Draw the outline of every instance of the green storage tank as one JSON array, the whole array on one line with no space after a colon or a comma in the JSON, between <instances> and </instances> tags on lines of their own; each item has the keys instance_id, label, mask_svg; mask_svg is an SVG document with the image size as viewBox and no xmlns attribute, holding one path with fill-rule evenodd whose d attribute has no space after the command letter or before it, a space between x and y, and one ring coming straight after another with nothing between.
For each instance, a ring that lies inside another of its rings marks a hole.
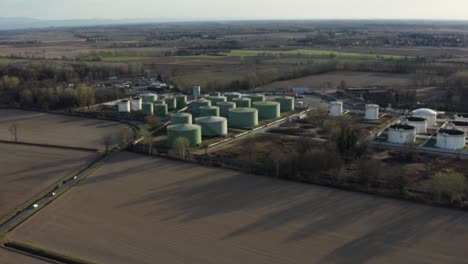
<instances>
[{"instance_id":1,"label":"green storage tank","mask_svg":"<svg viewBox=\"0 0 468 264\"><path fill-rule=\"evenodd\" d=\"M203 106L199 108L199 116L203 117L206 116L219 116L220 111L218 106Z\"/></svg>"},{"instance_id":2,"label":"green storage tank","mask_svg":"<svg viewBox=\"0 0 468 264\"><path fill-rule=\"evenodd\" d=\"M232 102L221 102L223 103L218 103L218 106L220 110L220 116L228 118L229 116L229 109L237 108L236 107L236 103Z\"/></svg>"},{"instance_id":3,"label":"green storage tank","mask_svg":"<svg viewBox=\"0 0 468 264\"><path fill-rule=\"evenodd\" d=\"M254 127L258 125L258 110L254 108L238 108L234 109L230 109L229 112L229 127L236 128L250 128Z\"/></svg>"},{"instance_id":4,"label":"green storage tank","mask_svg":"<svg viewBox=\"0 0 468 264\"><path fill-rule=\"evenodd\" d=\"M190 145L193 146L198 145L202 143L201 131L201 127L199 125L187 124L180 124L176 125L171 125L167 127L168 143L168 144L171 148L176 139L180 137L185 138L189 141Z\"/></svg>"},{"instance_id":5,"label":"green storage tank","mask_svg":"<svg viewBox=\"0 0 468 264\"><path fill-rule=\"evenodd\" d=\"M168 113L168 108L167 104L156 104L155 102L154 107L154 112L156 116L163 118L163 117L167 117Z\"/></svg>"},{"instance_id":6,"label":"green storage tank","mask_svg":"<svg viewBox=\"0 0 468 264\"><path fill-rule=\"evenodd\" d=\"M241 98L243 96L239 93L235 92L227 92L229 93L225 93L224 95L227 99L227 101L231 102L235 99Z\"/></svg>"},{"instance_id":7,"label":"green storage tank","mask_svg":"<svg viewBox=\"0 0 468 264\"><path fill-rule=\"evenodd\" d=\"M258 111L258 116L259 120L263 120L279 118L280 116L280 104L277 102L268 101L266 102L257 102L253 103L253 107L257 109Z\"/></svg>"},{"instance_id":8,"label":"green storage tank","mask_svg":"<svg viewBox=\"0 0 468 264\"><path fill-rule=\"evenodd\" d=\"M289 112L294 111L295 107L295 101L294 97L284 96L280 97L275 100L280 103L280 111L283 112Z\"/></svg>"},{"instance_id":9,"label":"green storage tank","mask_svg":"<svg viewBox=\"0 0 468 264\"><path fill-rule=\"evenodd\" d=\"M199 99L201 100L194 101L191 105L191 113L194 115L199 115L199 108L205 106L211 106L211 101L204 99Z\"/></svg>"},{"instance_id":10,"label":"green storage tank","mask_svg":"<svg viewBox=\"0 0 468 264\"><path fill-rule=\"evenodd\" d=\"M170 111L176 109L177 107L176 99L174 98L168 98L164 99L164 101L167 105L168 107L169 112Z\"/></svg>"},{"instance_id":11,"label":"green storage tank","mask_svg":"<svg viewBox=\"0 0 468 264\"><path fill-rule=\"evenodd\" d=\"M209 100L211 101L211 105L214 106L215 106L219 103L228 101L227 100L226 97L222 96L217 95L219 96L211 96Z\"/></svg>"},{"instance_id":12,"label":"green storage tank","mask_svg":"<svg viewBox=\"0 0 468 264\"><path fill-rule=\"evenodd\" d=\"M236 102L236 106L237 108L241 108L245 107L250 108L251 106L251 99L249 98L244 98L246 97L242 98L234 99L235 104Z\"/></svg>"},{"instance_id":13,"label":"green storage tank","mask_svg":"<svg viewBox=\"0 0 468 264\"><path fill-rule=\"evenodd\" d=\"M156 101L158 97L156 94L152 93L144 93L146 94L141 95L142 101L144 103L152 103Z\"/></svg>"},{"instance_id":14,"label":"green storage tank","mask_svg":"<svg viewBox=\"0 0 468 264\"><path fill-rule=\"evenodd\" d=\"M253 103L258 102L264 102L265 100L265 96L261 94L250 94L252 95L247 95L246 97L251 99L251 102L253 106Z\"/></svg>"},{"instance_id":15,"label":"green storage tank","mask_svg":"<svg viewBox=\"0 0 468 264\"><path fill-rule=\"evenodd\" d=\"M143 114L148 115L152 115L153 113L153 103L143 103L142 106L142 110Z\"/></svg>"},{"instance_id":16,"label":"green storage tank","mask_svg":"<svg viewBox=\"0 0 468 264\"><path fill-rule=\"evenodd\" d=\"M176 113L171 116L171 123L172 125L179 124L192 124L192 115L188 113Z\"/></svg>"},{"instance_id":17,"label":"green storage tank","mask_svg":"<svg viewBox=\"0 0 468 264\"><path fill-rule=\"evenodd\" d=\"M208 116L204 117L200 117L195 119L195 123L201 126L203 136L211 137L218 136L225 136L228 134L227 123L227 119L223 117L211 116Z\"/></svg>"},{"instance_id":18,"label":"green storage tank","mask_svg":"<svg viewBox=\"0 0 468 264\"><path fill-rule=\"evenodd\" d=\"M178 95L174 98L176 98L176 101L177 109L181 109L187 106L187 96L185 95Z\"/></svg>"}]
</instances>

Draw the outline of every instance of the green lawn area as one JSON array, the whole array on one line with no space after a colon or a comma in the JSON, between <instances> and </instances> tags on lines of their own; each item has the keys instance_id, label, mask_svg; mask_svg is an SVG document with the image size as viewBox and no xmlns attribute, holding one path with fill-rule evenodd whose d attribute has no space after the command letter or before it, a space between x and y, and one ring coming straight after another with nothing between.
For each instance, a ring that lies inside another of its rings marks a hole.
<instances>
[{"instance_id":1,"label":"green lawn area","mask_svg":"<svg viewBox=\"0 0 468 264\"><path fill-rule=\"evenodd\" d=\"M0 57L0 64L5 64L9 63L22 62L28 61L28 59L14 59L2 57Z\"/></svg>"},{"instance_id":2,"label":"green lawn area","mask_svg":"<svg viewBox=\"0 0 468 264\"><path fill-rule=\"evenodd\" d=\"M234 56L238 57L247 56L256 56L264 54L274 54L272 55L287 54L292 55L297 54L313 56L332 56L341 57L364 58L374 58L397 59L401 59L406 57L404 56L396 55L374 54L359 53L345 52L339 52L330 50L310 49L299 49L295 50L283 51L259 50L232 50L226 53L221 53L218 55L201 55L181 56L178 57L185 58L195 58L212 59L221 58L225 56Z\"/></svg>"},{"instance_id":3,"label":"green lawn area","mask_svg":"<svg viewBox=\"0 0 468 264\"><path fill-rule=\"evenodd\" d=\"M148 56L100 56L100 57L102 61L113 62L134 61L145 60L152 59L152 57Z\"/></svg>"}]
</instances>

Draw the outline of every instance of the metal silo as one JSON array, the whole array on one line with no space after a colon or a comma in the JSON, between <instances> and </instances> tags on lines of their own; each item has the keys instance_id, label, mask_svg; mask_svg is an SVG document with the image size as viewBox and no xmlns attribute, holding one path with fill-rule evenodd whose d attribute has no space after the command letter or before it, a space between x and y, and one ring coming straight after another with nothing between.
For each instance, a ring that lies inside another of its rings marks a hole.
<instances>
[{"instance_id":1,"label":"metal silo","mask_svg":"<svg viewBox=\"0 0 468 264\"><path fill-rule=\"evenodd\" d=\"M240 98L234 99L235 104L236 102L236 107L239 108L244 108L242 107L250 108L251 106L251 99L249 98L247 98L243 97L245 98Z\"/></svg>"},{"instance_id":2,"label":"metal silo","mask_svg":"<svg viewBox=\"0 0 468 264\"><path fill-rule=\"evenodd\" d=\"M227 119L223 117L209 116L205 116L207 117L200 117L195 119L195 123L201 126L203 136L211 137L216 136L225 136L228 134L227 123Z\"/></svg>"},{"instance_id":3,"label":"metal silo","mask_svg":"<svg viewBox=\"0 0 468 264\"><path fill-rule=\"evenodd\" d=\"M261 102L265 101L265 96L261 94L252 94L250 95L244 96L251 99L251 102L252 104L256 102Z\"/></svg>"},{"instance_id":4,"label":"metal silo","mask_svg":"<svg viewBox=\"0 0 468 264\"><path fill-rule=\"evenodd\" d=\"M167 105L168 107L169 112L171 110L173 110L177 108L177 106L176 99L174 98L168 98L164 99L164 101Z\"/></svg>"},{"instance_id":5,"label":"metal silo","mask_svg":"<svg viewBox=\"0 0 468 264\"><path fill-rule=\"evenodd\" d=\"M204 99L199 99L201 100L194 101L191 105L191 113L194 115L199 115L199 108L205 106L211 106L211 101Z\"/></svg>"},{"instance_id":6,"label":"metal silo","mask_svg":"<svg viewBox=\"0 0 468 264\"><path fill-rule=\"evenodd\" d=\"M143 103L152 103L156 101L158 97L156 94L152 93L146 93L141 95Z\"/></svg>"},{"instance_id":7,"label":"metal silo","mask_svg":"<svg viewBox=\"0 0 468 264\"><path fill-rule=\"evenodd\" d=\"M152 115L153 113L153 103L143 103L142 106L142 110L143 114L148 115Z\"/></svg>"},{"instance_id":8,"label":"metal silo","mask_svg":"<svg viewBox=\"0 0 468 264\"><path fill-rule=\"evenodd\" d=\"M226 97L222 96L212 96L208 99L211 101L211 105L215 106L219 103L228 101L226 99Z\"/></svg>"},{"instance_id":9,"label":"metal silo","mask_svg":"<svg viewBox=\"0 0 468 264\"><path fill-rule=\"evenodd\" d=\"M258 116L260 120L272 119L279 118L280 116L280 103L276 102L266 101L268 102L257 102L253 103L253 107L257 109L258 109Z\"/></svg>"},{"instance_id":10,"label":"metal silo","mask_svg":"<svg viewBox=\"0 0 468 264\"><path fill-rule=\"evenodd\" d=\"M204 116L219 116L220 111L218 106L203 106L199 108L199 116L203 117Z\"/></svg>"},{"instance_id":11,"label":"metal silo","mask_svg":"<svg viewBox=\"0 0 468 264\"><path fill-rule=\"evenodd\" d=\"M172 147L176 139L180 137L182 138L186 138L189 142L191 146L198 145L202 143L201 131L201 127L199 125L187 124L180 124L176 125L171 125L167 127L168 143L168 145Z\"/></svg>"},{"instance_id":12,"label":"metal silo","mask_svg":"<svg viewBox=\"0 0 468 264\"><path fill-rule=\"evenodd\" d=\"M133 97L131 100L131 111L141 111L142 109L142 98L140 97Z\"/></svg>"},{"instance_id":13,"label":"metal silo","mask_svg":"<svg viewBox=\"0 0 468 264\"><path fill-rule=\"evenodd\" d=\"M254 108L237 108L233 109L229 109L229 126L235 128L250 128L254 127L258 125L258 110Z\"/></svg>"},{"instance_id":14,"label":"metal silo","mask_svg":"<svg viewBox=\"0 0 468 264\"><path fill-rule=\"evenodd\" d=\"M168 108L167 104L153 104L154 110L155 115L159 117L166 117L168 114Z\"/></svg>"},{"instance_id":15,"label":"metal silo","mask_svg":"<svg viewBox=\"0 0 468 264\"><path fill-rule=\"evenodd\" d=\"M192 115L188 113L176 113L171 116L171 123L172 125L179 124L192 124Z\"/></svg>"},{"instance_id":16,"label":"metal silo","mask_svg":"<svg viewBox=\"0 0 468 264\"><path fill-rule=\"evenodd\" d=\"M174 98L176 98L176 101L177 109L181 109L187 106L187 96L183 95L178 95Z\"/></svg>"},{"instance_id":17,"label":"metal silo","mask_svg":"<svg viewBox=\"0 0 468 264\"><path fill-rule=\"evenodd\" d=\"M234 99L240 98L243 96L239 93L235 92L227 92L229 93L224 93L224 96L228 99L226 100L230 102L234 101Z\"/></svg>"},{"instance_id":18,"label":"metal silo","mask_svg":"<svg viewBox=\"0 0 468 264\"><path fill-rule=\"evenodd\" d=\"M125 99L126 100L122 100L118 102L118 112L127 112L127 113L131 111L130 105L130 101Z\"/></svg>"},{"instance_id":19,"label":"metal silo","mask_svg":"<svg viewBox=\"0 0 468 264\"><path fill-rule=\"evenodd\" d=\"M280 111L283 112L289 112L294 111L295 107L295 101L294 97L284 96L280 97L275 100L280 103Z\"/></svg>"},{"instance_id":20,"label":"metal silo","mask_svg":"<svg viewBox=\"0 0 468 264\"><path fill-rule=\"evenodd\" d=\"M236 107L236 103L232 102L221 102L223 103L218 103L218 107L220 108L220 116L225 117L229 117L229 109L237 108Z\"/></svg>"}]
</instances>

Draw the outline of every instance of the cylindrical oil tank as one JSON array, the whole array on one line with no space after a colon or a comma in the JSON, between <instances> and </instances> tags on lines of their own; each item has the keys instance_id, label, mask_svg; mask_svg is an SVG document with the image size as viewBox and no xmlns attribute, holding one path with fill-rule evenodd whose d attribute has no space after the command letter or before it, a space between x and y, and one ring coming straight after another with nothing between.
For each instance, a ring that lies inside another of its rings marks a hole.
<instances>
[{"instance_id":1,"label":"cylindrical oil tank","mask_svg":"<svg viewBox=\"0 0 468 264\"><path fill-rule=\"evenodd\" d=\"M203 117L208 116L219 116L220 111L218 106L203 106L199 108L199 116Z\"/></svg>"},{"instance_id":2,"label":"cylindrical oil tank","mask_svg":"<svg viewBox=\"0 0 468 264\"><path fill-rule=\"evenodd\" d=\"M202 107L207 106L211 106L211 101L204 99L199 99L201 100L194 101L191 105L191 111L193 115L199 115L199 108Z\"/></svg>"},{"instance_id":3,"label":"cylindrical oil tank","mask_svg":"<svg viewBox=\"0 0 468 264\"><path fill-rule=\"evenodd\" d=\"M251 94L246 96L244 96L251 99L251 102L253 106L253 103L257 102L261 102L265 101L265 96L261 94Z\"/></svg>"},{"instance_id":4,"label":"cylindrical oil tank","mask_svg":"<svg viewBox=\"0 0 468 264\"><path fill-rule=\"evenodd\" d=\"M166 98L165 97L164 102L167 104L169 112L170 111L176 109L177 107L176 99L174 98Z\"/></svg>"},{"instance_id":5,"label":"cylindrical oil tank","mask_svg":"<svg viewBox=\"0 0 468 264\"><path fill-rule=\"evenodd\" d=\"M195 119L195 123L201 126L203 136L211 137L216 136L226 136L228 132L227 125L227 119L223 117L211 116L208 116L204 117L200 117Z\"/></svg>"},{"instance_id":6,"label":"cylindrical oil tank","mask_svg":"<svg viewBox=\"0 0 468 264\"><path fill-rule=\"evenodd\" d=\"M146 93L141 95L142 99L142 102L145 103L152 103L156 101L158 97L156 94L152 93Z\"/></svg>"},{"instance_id":7,"label":"cylindrical oil tank","mask_svg":"<svg viewBox=\"0 0 468 264\"><path fill-rule=\"evenodd\" d=\"M181 109L187 106L187 96L185 95L178 95L175 97L176 101L177 109Z\"/></svg>"},{"instance_id":8,"label":"cylindrical oil tank","mask_svg":"<svg viewBox=\"0 0 468 264\"><path fill-rule=\"evenodd\" d=\"M250 108L251 106L251 100L252 99L243 97L241 98L234 99L235 104L236 102L236 107L239 108Z\"/></svg>"},{"instance_id":9,"label":"cylindrical oil tank","mask_svg":"<svg viewBox=\"0 0 468 264\"><path fill-rule=\"evenodd\" d=\"M428 120L428 127L433 127L436 125L437 117L437 112L431 109L425 108L419 108L421 109L417 109L412 112L412 116L417 117L426 118L424 119Z\"/></svg>"},{"instance_id":10,"label":"cylindrical oil tank","mask_svg":"<svg viewBox=\"0 0 468 264\"><path fill-rule=\"evenodd\" d=\"M142 106L142 110L143 114L148 115L152 115L153 113L153 103L149 103L150 102L146 103L143 103Z\"/></svg>"},{"instance_id":11,"label":"cylindrical oil tank","mask_svg":"<svg viewBox=\"0 0 468 264\"><path fill-rule=\"evenodd\" d=\"M379 105L373 104L366 104L365 109L365 119L368 120L378 120L379 118Z\"/></svg>"},{"instance_id":12,"label":"cylindrical oil tank","mask_svg":"<svg viewBox=\"0 0 468 264\"><path fill-rule=\"evenodd\" d=\"M192 124L192 115L188 113L176 113L171 116L171 123L172 125L179 124Z\"/></svg>"},{"instance_id":13,"label":"cylindrical oil tank","mask_svg":"<svg viewBox=\"0 0 468 264\"><path fill-rule=\"evenodd\" d=\"M194 86L193 90L193 94L194 98L199 98L201 95L201 87L199 86Z\"/></svg>"},{"instance_id":14,"label":"cylindrical oil tank","mask_svg":"<svg viewBox=\"0 0 468 264\"><path fill-rule=\"evenodd\" d=\"M221 102L223 103L218 103L218 107L220 108L220 116L228 118L229 116L229 109L237 108L236 107L236 103L232 102Z\"/></svg>"},{"instance_id":15,"label":"cylindrical oil tank","mask_svg":"<svg viewBox=\"0 0 468 264\"><path fill-rule=\"evenodd\" d=\"M295 105L295 101L294 97L284 96L280 97L275 100L280 103L280 111L283 112L289 112L294 111Z\"/></svg>"},{"instance_id":16,"label":"cylindrical oil tank","mask_svg":"<svg viewBox=\"0 0 468 264\"><path fill-rule=\"evenodd\" d=\"M234 101L234 99L240 98L243 96L239 93L235 92L226 92L228 93L224 93L224 96L228 99L226 100L230 102Z\"/></svg>"},{"instance_id":17,"label":"cylindrical oil tank","mask_svg":"<svg viewBox=\"0 0 468 264\"><path fill-rule=\"evenodd\" d=\"M124 99L126 100L122 100L118 102L118 112L127 112L127 113L131 111L130 102L131 101Z\"/></svg>"},{"instance_id":18,"label":"cylindrical oil tank","mask_svg":"<svg viewBox=\"0 0 468 264\"><path fill-rule=\"evenodd\" d=\"M456 122L457 121L468 122L468 114L456 114L454 117Z\"/></svg>"},{"instance_id":19,"label":"cylindrical oil tank","mask_svg":"<svg viewBox=\"0 0 468 264\"><path fill-rule=\"evenodd\" d=\"M142 98L140 97L133 97L131 100L131 110L134 111L141 111L142 109Z\"/></svg>"},{"instance_id":20,"label":"cylindrical oil tank","mask_svg":"<svg viewBox=\"0 0 468 264\"><path fill-rule=\"evenodd\" d=\"M416 131L415 127L408 125L400 124L396 124L391 126L390 125L388 132L388 142L398 144L413 144L415 141Z\"/></svg>"},{"instance_id":21,"label":"cylindrical oil tank","mask_svg":"<svg viewBox=\"0 0 468 264\"><path fill-rule=\"evenodd\" d=\"M468 121L453 121L452 124L455 128L464 132L467 134L468 134Z\"/></svg>"},{"instance_id":22,"label":"cylindrical oil tank","mask_svg":"<svg viewBox=\"0 0 468 264\"><path fill-rule=\"evenodd\" d=\"M166 104L156 104L156 103L152 106L154 106L154 114L157 116L162 118L167 116L168 114L168 105Z\"/></svg>"},{"instance_id":23,"label":"cylindrical oil tank","mask_svg":"<svg viewBox=\"0 0 468 264\"><path fill-rule=\"evenodd\" d=\"M444 149L454 150L458 150L466 148L465 147L466 141L465 132L456 129L450 128L452 129L440 129L437 133L437 138L436 147Z\"/></svg>"},{"instance_id":24,"label":"cylindrical oil tank","mask_svg":"<svg viewBox=\"0 0 468 264\"><path fill-rule=\"evenodd\" d=\"M415 127L417 135L418 134L424 134L427 132L428 122L425 118L417 117L408 117L406 121L407 124L411 126Z\"/></svg>"},{"instance_id":25,"label":"cylindrical oil tank","mask_svg":"<svg viewBox=\"0 0 468 264\"><path fill-rule=\"evenodd\" d=\"M233 128L250 128L254 127L258 125L258 110L254 108L236 108L234 109L229 109L229 126Z\"/></svg>"},{"instance_id":26,"label":"cylindrical oil tank","mask_svg":"<svg viewBox=\"0 0 468 264\"><path fill-rule=\"evenodd\" d=\"M209 100L211 101L211 105L215 106L219 103L228 101L227 100L226 97L222 96L211 96Z\"/></svg>"},{"instance_id":27,"label":"cylindrical oil tank","mask_svg":"<svg viewBox=\"0 0 468 264\"><path fill-rule=\"evenodd\" d=\"M258 110L258 116L259 120L275 119L280 117L280 103L276 102L268 101L264 102L254 102L252 106Z\"/></svg>"},{"instance_id":28,"label":"cylindrical oil tank","mask_svg":"<svg viewBox=\"0 0 468 264\"><path fill-rule=\"evenodd\" d=\"M185 138L188 140L191 146L198 145L202 143L201 131L201 127L199 125L187 124L179 124L177 125L171 125L167 127L168 141L168 145L172 147L176 139L180 137Z\"/></svg>"},{"instance_id":29,"label":"cylindrical oil tank","mask_svg":"<svg viewBox=\"0 0 468 264\"><path fill-rule=\"evenodd\" d=\"M335 101L330 103L329 111L329 115L333 117L338 117L343 115L343 102L342 102Z\"/></svg>"}]
</instances>

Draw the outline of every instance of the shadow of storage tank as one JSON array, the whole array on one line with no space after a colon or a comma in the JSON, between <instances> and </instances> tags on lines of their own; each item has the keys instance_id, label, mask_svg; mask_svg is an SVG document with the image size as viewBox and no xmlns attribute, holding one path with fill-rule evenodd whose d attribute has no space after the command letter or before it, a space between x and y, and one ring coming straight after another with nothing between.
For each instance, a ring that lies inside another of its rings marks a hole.
<instances>
[{"instance_id":1,"label":"shadow of storage tank","mask_svg":"<svg viewBox=\"0 0 468 264\"><path fill-rule=\"evenodd\" d=\"M166 117L168 114L168 108L167 104L164 104L156 103L153 105L154 109L154 114L159 117Z\"/></svg>"},{"instance_id":2,"label":"shadow of storage tank","mask_svg":"<svg viewBox=\"0 0 468 264\"><path fill-rule=\"evenodd\" d=\"M289 112L294 111L295 105L295 101L294 97L284 96L280 97L275 100L280 103L280 111L283 112Z\"/></svg>"},{"instance_id":3,"label":"shadow of storage tank","mask_svg":"<svg viewBox=\"0 0 468 264\"><path fill-rule=\"evenodd\" d=\"M200 117L195 119L195 123L201 126L203 136L211 137L220 136L225 136L228 134L227 123L227 119L223 117L209 116L205 116L207 117Z\"/></svg>"},{"instance_id":4,"label":"shadow of storage tank","mask_svg":"<svg viewBox=\"0 0 468 264\"><path fill-rule=\"evenodd\" d=\"M258 125L258 110L254 108L237 108L233 109L229 109L229 127L236 128L250 128L254 127Z\"/></svg>"},{"instance_id":5,"label":"shadow of storage tank","mask_svg":"<svg viewBox=\"0 0 468 264\"><path fill-rule=\"evenodd\" d=\"M218 103L218 106L220 110L220 116L228 118L229 116L229 109L237 108L236 107L236 103L232 102L221 102L223 103Z\"/></svg>"},{"instance_id":6,"label":"shadow of storage tank","mask_svg":"<svg viewBox=\"0 0 468 264\"><path fill-rule=\"evenodd\" d=\"M171 125L167 127L168 139L168 144L171 148L172 147L175 140L180 137L185 138L189 141L190 145L193 146L198 145L202 143L201 131L201 127L199 125L187 124L179 124L177 125Z\"/></svg>"},{"instance_id":7,"label":"shadow of storage tank","mask_svg":"<svg viewBox=\"0 0 468 264\"><path fill-rule=\"evenodd\" d=\"M258 116L259 120L275 119L280 117L280 104L277 102L272 102L268 101L266 102L257 102L253 103L253 107L257 109L258 111Z\"/></svg>"},{"instance_id":8,"label":"shadow of storage tank","mask_svg":"<svg viewBox=\"0 0 468 264\"><path fill-rule=\"evenodd\" d=\"M165 99L164 100L164 101L167 105L168 106L168 110L173 110L177 108L177 107L176 99L174 98L167 98Z\"/></svg>"},{"instance_id":9,"label":"shadow of storage tank","mask_svg":"<svg viewBox=\"0 0 468 264\"><path fill-rule=\"evenodd\" d=\"M219 116L219 111L220 113L219 107L215 106L203 106L199 108L199 116L203 117L208 116Z\"/></svg>"},{"instance_id":10,"label":"shadow of storage tank","mask_svg":"<svg viewBox=\"0 0 468 264\"><path fill-rule=\"evenodd\" d=\"M143 114L148 115L152 115L153 113L153 103L143 103L142 106L142 110Z\"/></svg>"},{"instance_id":11,"label":"shadow of storage tank","mask_svg":"<svg viewBox=\"0 0 468 264\"><path fill-rule=\"evenodd\" d=\"M243 97L245 98L240 98L234 99L234 101L236 104L236 108L241 108L245 107L246 108L250 108L251 106L251 99L249 98L247 98Z\"/></svg>"},{"instance_id":12,"label":"shadow of storage tank","mask_svg":"<svg viewBox=\"0 0 468 264\"><path fill-rule=\"evenodd\" d=\"M176 98L176 101L177 109L181 109L187 106L187 96L183 95L178 95L174 98Z\"/></svg>"},{"instance_id":13,"label":"shadow of storage tank","mask_svg":"<svg viewBox=\"0 0 468 264\"><path fill-rule=\"evenodd\" d=\"M199 99L201 100L197 100L193 102L192 101L191 108L191 113L194 115L199 115L199 108L205 106L211 106L211 101L204 99Z\"/></svg>"},{"instance_id":14,"label":"shadow of storage tank","mask_svg":"<svg viewBox=\"0 0 468 264\"><path fill-rule=\"evenodd\" d=\"M224 93L224 96L228 99L226 100L230 102L234 101L234 99L240 98L243 96L239 93L235 92L226 92L228 93Z\"/></svg>"},{"instance_id":15,"label":"shadow of storage tank","mask_svg":"<svg viewBox=\"0 0 468 264\"><path fill-rule=\"evenodd\" d=\"M192 115L188 113L176 113L171 116L171 123L172 125L181 124L192 124Z\"/></svg>"}]
</instances>

